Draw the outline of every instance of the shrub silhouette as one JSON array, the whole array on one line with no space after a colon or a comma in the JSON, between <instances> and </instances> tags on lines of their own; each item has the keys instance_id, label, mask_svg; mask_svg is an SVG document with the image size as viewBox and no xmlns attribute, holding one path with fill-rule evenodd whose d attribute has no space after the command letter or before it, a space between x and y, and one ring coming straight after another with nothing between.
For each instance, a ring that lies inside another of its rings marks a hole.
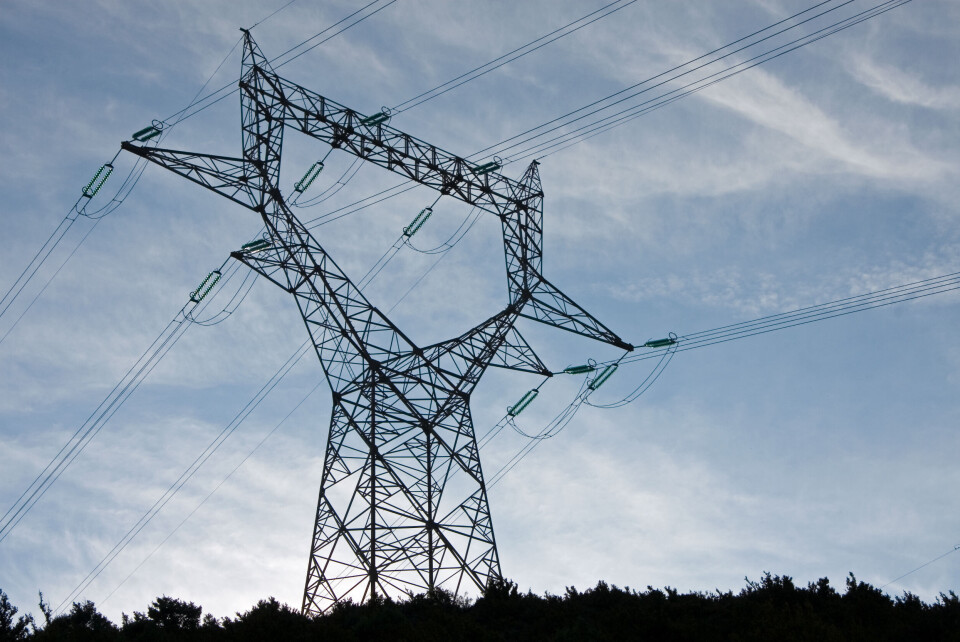
<instances>
[{"instance_id":1,"label":"shrub silhouette","mask_svg":"<svg viewBox=\"0 0 960 642\"><path fill-rule=\"evenodd\" d=\"M323 616L309 617L271 597L260 601L248 611L219 621L193 603L165 596L156 599L144 612L124 617L120 629L97 611L93 602L75 603L69 613L48 618L45 626L37 628L30 616L21 616L0 590L0 642L32 640L164 642L168 640L208 642L282 640L292 642L312 640L380 641L519 640L697 640L709 639L750 640L960 640L960 600L955 592L942 593L931 605L909 592L894 598L849 574L843 595L833 588L826 577L802 586L788 576L764 572L756 582L747 578L740 592L682 593L673 588L636 590L603 583L582 591L570 585L562 595L521 593L516 583L506 579L493 582L475 602L442 588L396 601L383 596L362 604L345 601Z\"/></svg>"}]
</instances>

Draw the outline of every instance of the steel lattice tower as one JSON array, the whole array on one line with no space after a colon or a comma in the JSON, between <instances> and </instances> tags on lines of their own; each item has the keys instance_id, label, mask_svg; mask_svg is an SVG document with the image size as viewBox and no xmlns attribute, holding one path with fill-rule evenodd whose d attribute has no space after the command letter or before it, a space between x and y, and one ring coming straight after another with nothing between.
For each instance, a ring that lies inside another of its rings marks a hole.
<instances>
[{"instance_id":1,"label":"steel lattice tower","mask_svg":"<svg viewBox=\"0 0 960 642\"><path fill-rule=\"evenodd\" d=\"M472 587L481 590L500 576L498 553L469 405L470 396L488 365L545 375L551 374L513 325L522 316L630 350L630 346L542 277L542 193L536 161L530 165L519 182L477 168L469 162L385 125L277 76L249 33L245 32L241 93L243 156L236 158L125 144L124 148L259 213L266 227L268 242L231 255L294 296L332 392L332 414L302 608L305 613L320 613L345 597L364 600L381 595L397 596L442 587L455 591ZM416 345L365 297L287 206L279 187L282 140L285 126L499 216L502 224L509 290L508 307L458 337L423 347Z\"/></svg>"}]
</instances>

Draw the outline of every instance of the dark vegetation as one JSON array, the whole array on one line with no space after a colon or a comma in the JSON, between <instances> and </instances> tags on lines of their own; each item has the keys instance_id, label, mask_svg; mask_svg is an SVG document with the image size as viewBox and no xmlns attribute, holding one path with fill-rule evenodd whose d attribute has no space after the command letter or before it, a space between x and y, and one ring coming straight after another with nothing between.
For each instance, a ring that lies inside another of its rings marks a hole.
<instances>
[{"instance_id":1,"label":"dark vegetation","mask_svg":"<svg viewBox=\"0 0 960 642\"><path fill-rule=\"evenodd\" d=\"M21 615L0 590L0 641L176 641L351 640L454 640L784 640L960 640L960 601L952 590L929 605L910 593L894 598L849 574L844 594L836 591L825 577L802 588L789 577L766 574L758 581L749 581L739 593L682 593L670 588L638 591L602 583L582 592L570 586L562 596L519 593L516 584L507 581L491 587L476 602L439 590L397 602L387 599L364 604L344 603L322 617L310 618L270 597L233 618L216 619L195 604L166 596L156 599L144 613L124 614L119 626L98 612L93 602L74 603L70 611L54 617L40 595L40 607L45 623Z\"/></svg>"}]
</instances>

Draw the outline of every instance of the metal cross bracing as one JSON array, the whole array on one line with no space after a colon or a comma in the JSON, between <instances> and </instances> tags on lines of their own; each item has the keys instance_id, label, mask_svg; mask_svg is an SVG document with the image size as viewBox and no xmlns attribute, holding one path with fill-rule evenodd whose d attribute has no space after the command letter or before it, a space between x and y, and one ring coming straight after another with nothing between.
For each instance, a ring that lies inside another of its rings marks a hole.
<instances>
[{"instance_id":1,"label":"metal cross bracing","mask_svg":"<svg viewBox=\"0 0 960 642\"><path fill-rule=\"evenodd\" d=\"M241 83L242 159L141 146L125 142L122 147L259 213L267 229L266 241L231 255L294 296L333 394L333 407L302 607L305 613L322 613L340 600L396 596L442 587L451 590L482 589L500 577L499 558L469 405L470 396L488 365L549 376L550 372L514 326L522 316L629 350L633 348L542 277L542 193L537 162L532 163L518 182L480 169L463 159L375 121L276 75L250 35L245 31ZM502 224L509 290L508 307L461 335L429 346L419 347L366 298L292 212L279 188L283 128L291 128L500 217Z\"/></svg>"}]
</instances>

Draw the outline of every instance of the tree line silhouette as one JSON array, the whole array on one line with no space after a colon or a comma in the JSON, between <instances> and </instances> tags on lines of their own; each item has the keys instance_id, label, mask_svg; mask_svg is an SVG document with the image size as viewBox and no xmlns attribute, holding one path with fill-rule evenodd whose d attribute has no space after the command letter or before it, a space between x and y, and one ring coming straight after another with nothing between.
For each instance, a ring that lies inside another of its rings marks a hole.
<instances>
[{"instance_id":1,"label":"tree line silhouette","mask_svg":"<svg viewBox=\"0 0 960 642\"><path fill-rule=\"evenodd\" d=\"M200 642L282 640L293 642L311 640L418 640L707 640L960 640L960 598L951 590L928 605L910 592L894 598L849 574L844 594L834 589L826 577L799 587L791 577L764 573L759 581L748 580L740 592L680 592L673 588L637 590L600 583L582 592L569 586L563 595L523 593L508 579L491 585L476 601L439 589L398 601L382 598L361 604L346 602L319 617L309 617L271 597L234 617L216 618L193 603L166 596L159 597L142 613L124 614L119 626L100 613L93 602L75 602L69 611L55 617L40 594L41 623L30 615L17 615L19 611L0 589L0 641L154 642L175 641Z\"/></svg>"}]
</instances>

